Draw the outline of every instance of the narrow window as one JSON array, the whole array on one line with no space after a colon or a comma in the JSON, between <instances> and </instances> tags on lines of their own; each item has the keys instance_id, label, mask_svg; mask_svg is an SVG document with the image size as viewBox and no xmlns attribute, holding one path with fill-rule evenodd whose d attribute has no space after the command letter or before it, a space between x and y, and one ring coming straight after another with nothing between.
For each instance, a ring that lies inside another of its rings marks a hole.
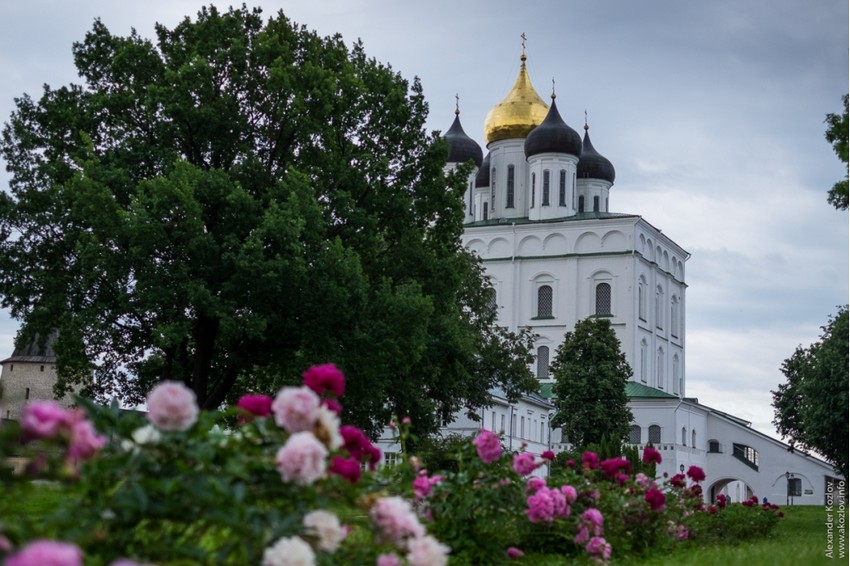
<instances>
[{"instance_id":1,"label":"narrow window","mask_svg":"<svg viewBox=\"0 0 850 566\"><path fill-rule=\"evenodd\" d=\"M14 369L14 364L10 364L9 369L9 370L11 373Z\"/></svg>"},{"instance_id":2,"label":"narrow window","mask_svg":"<svg viewBox=\"0 0 850 566\"><path fill-rule=\"evenodd\" d=\"M42 365L40 367L40 371L42 372L44 371L44 367L46 366Z\"/></svg>"},{"instance_id":3,"label":"narrow window","mask_svg":"<svg viewBox=\"0 0 850 566\"><path fill-rule=\"evenodd\" d=\"M525 438L525 417L521 415L520 422L520 438Z\"/></svg>"},{"instance_id":4,"label":"narrow window","mask_svg":"<svg viewBox=\"0 0 850 566\"><path fill-rule=\"evenodd\" d=\"M593 200L593 211L595 212L599 212L599 197L594 195Z\"/></svg>"},{"instance_id":5,"label":"narrow window","mask_svg":"<svg viewBox=\"0 0 850 566\"><path fill-rule=\"evenodd\" d=\"M544 432L544 424L542 421L540 424L540 437L539 441L542 443L543 442L545 437Z\"/></svg>"},{"instance_id":6,"label":"narrow window","mask_svg":"<svg viewBox=\"0 0 850 566\"><path fill-rule=\"evenodd\" d=\"M661 442L661 427L657 425L651 425L648 430L648 441L657 447Z\"/></svg>"},{"instance_id":7,"label":"narrow window","mask_svg":"<svg viewBox=\"0 0 850 566\"><path fill-rule=\"evenodd\" d=\"M497 299L497 293L495 288L491 287L486 290L488 305L488 309L493 312L497 311L498 306Z\"/></svg>"},{"instance_id":8,"label":"narrow window","mask_svg":"<svg viewBox=\"0 0 850 566\"><path fill-rule=\"evenodd\" d=\"M679 377L679 359L677 355L674 355L673 361L672 372L672 376L673 386L674 390L673 393L678 395L680 390Z\"/></svg>"},{"instance_id":9,"label":"narrow window","mask_svg":"<svg viewBox=\"0 0 850 566\"><path fill-rule=\"evenodd\" d=\"M687 446L687 432L685 427L684 426L681 430L681 443L683 446Z\"/></svg>"},{"instance_id":10,"label":"narrow window","mask_svg":"<svg viewBox=\"0 0 850 566\"><path fill-rule=\"evenodd\" d=\"M508 164L507 175L506 206L506 208L514 208L514 185L515 169L513 164L509 165Z\"/></svg>"},{"instance_id":11,"label":"narrow window","mask_svg":"<svg viewBox=\"0 0 850 566\"><path fill-rule=\"evenodd\" d=\"M483 220L488 220L488 203L486 202L484 202L483 207Z\"/></svg>"},{"instance_id":12,"label":"narrow window","mask_svg":"<svg viewBox=\"0 0 850 566\"><path fill-rule=\"evenodd\" d=\"M536 179L536 174L532 172L531 183L531 199L530 208L534 208L535 204Z\"/></svg>"},{"instance_id":13,"label":"narrow window","mask_svg":"<svg viewBox=\"0 0 850 566\"><path fill-rule=\"evenodd\" d=\"M538 288L538 294L537 317L552 317L553 309L552 311L553 303L553 291L551 286L547 285L543 285Z\"/></svg>"},{"instance_id":14,"label":"narrow window","mask_svg":"<svg viewBox=\"0 0 850 566\"><path fill-rule=\"evenodd\" d=\"M673 337L679 337L679 308L678 297L674 296L671 303L671 319L670 332Z\"/></svg>"},{"instance_id":15,"label":"narrow window","mask_svg":"<svg viewBox=\"0 0 850 566\"><path fill-rule=\"evenodd\" d=\"M549 206L550 186L550 170L544 170L543 175L542 201L542 206Z\"/></svg>"},{"instance_id":16,"label":"narrow window","mask_svg":"<svg viewBox=\"0 0 850 566\"><path fill-rule=\"evenodd\" d=\"M491 425L491 431L497 432L496 431L496 412L494 411L492 412Z\"/></svg>"},{"instance_id":17,"label":"narrow window","mask_svg":"<svg viewBox=\"0 0 850 566\"><path fill-rule=\"evenodd\" d=\"M646 280L642 275L639 280L638 289L638 312L640 320L646 321Z\"/></svg>"},{"instance_id":18,"label":"narrow window","mask_svg":"<svg viewBox=\"0 0 850 566\"><path fill-rule=\"evenodd\" d=\"M696 448L697 436L695 429L692 429L691 440L692 440L691 445L692 448Z\"/></svg>"},{"instance_id":19,"label":"narrow window","mask_svg":"<svg viewBox=\"0 0 850 566\"><path fill-rule=\"evenodd\" d=\"M656 327L659 329L663 329L663 318L664 314L663 301L663 289L659 286L656 290L656 302L655 307Z\"/></svg>"},{"instance_id":20,"label":"narrow window","mask_svg":"<svg viewBox=\"0 0 850 566\"><path fill-rule=\"evenodd\" d=\"M664 354L663 349L659 348L657 352L656 367L656 386L660 389L664 389Z\"/></svg>"},{"instance_id":21,"label":"narrow window","mask_svg":"<svg viewBox=\"0 0 850 566\"><path fill-rule=\"evenodd\" d=\"M641 381L646 384L647 378L646 371L647 359L646 361L647 353L647 344L646 340L642 340L640 348L640 371Z\"/></svg>"},{"instance_id":22,"label":"narrow window","mask_svg":"<svg viewBox=\"0 0 850 566\"><path fill-rule=\"evenodd\" d=\"M27 401L30 397L30 388L26 388L25 391L25 398Z\"/></svg>"},{"instance_id":23,"label":"narrow window","mask_svg":"<svg viewBox=\"0 0 850 566\"><path fill-rule=\"evenodd\" d=\"M549 375L549 348L546 346L540 346L537 350L537 375L538 379L546 379Z\"/></svg>"},{"instance_id":24,"label":"narrow window","mask_svg":"<svg viewBox=\"0 0 850 566\"><path fill-rule=\"evenodd\" d=\"M500 416L500 427L499 431L503 433L506 429L505 428L505 415L503 414L501 415Z\"/></svg>"},{"instance_id":25,"label":"narrow window","mask_svg":"<svg viewBox=\"0 0 850 566\"><path fill-rule=\"evenodd\" d=\"M491 177L491 201L494 201L495 197L496 183L496 168L494 167L492 168Z\"/></svg>"},{"instance_id":26,"label":"narrow window","mask_svg":"<svg viewBox=\"0 0 850 566\"><path fill-rule=\"evenodd\" d=\"M629 436L629 444L639 445L641 444L642 436L642 431L639 425L636 424L631 426Z\"/></svg>"},{"instance_id":27,"label":"narrow window","mask_svg":"<svg viewBox=\"0 0 850 566\"><path fill-rule=\"evenodd\" d=\"M468 206L469 214L473 214L473 207L474 187L474 183L470 181L469 192L469 201Z\"/></svg>"},{"instance_id":28,"label":"narrow window","mask_svg":"<svg viewBox=\"0 0 850 566\"><path fill-rule=\"evenodd\" d=\"M606 316L611 315L611 286L607 283L599 283L596 287L595 315Z\"/></svg>"},{"instance_id":29,"label":"narrow window","mask_svg":"<svg viewBox=\"0 0 850 566\"><path fill-rule=\"evenodd\" d=\"M559 206L566 206L566 170L561 169L559 176Z\"/></svg>"},{"instance_id":30,"label":"narrow window","mask_svg":"<svg viewBox=\"0 0 850 566\"><path fill-rule=\"evenodd\" d=\"M584 199L584 195L578 197L578 212L584 212L585 203Z\"/></svg>"}]
</instances>

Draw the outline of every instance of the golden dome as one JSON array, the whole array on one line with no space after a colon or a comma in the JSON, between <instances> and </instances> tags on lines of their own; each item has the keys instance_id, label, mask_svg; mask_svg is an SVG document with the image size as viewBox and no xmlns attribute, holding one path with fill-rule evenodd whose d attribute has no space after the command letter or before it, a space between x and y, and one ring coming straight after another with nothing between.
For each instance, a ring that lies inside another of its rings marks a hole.
<instances>
[{"instance_id":1,"label":"golden dome","mask_svg":"<svg viewBox=\"0 0 850 566\"><path fill-rule=\"evenodd\" d=\"M488 145L496 140L525 138L529 132L543 121L548 111L548 106L535 91L531 83L525 64L526 58L524 52L521 58L521 66L519 74L511 90L505 98L490 110L485 121L485 140Z\"/></svg>"}]
</instances>

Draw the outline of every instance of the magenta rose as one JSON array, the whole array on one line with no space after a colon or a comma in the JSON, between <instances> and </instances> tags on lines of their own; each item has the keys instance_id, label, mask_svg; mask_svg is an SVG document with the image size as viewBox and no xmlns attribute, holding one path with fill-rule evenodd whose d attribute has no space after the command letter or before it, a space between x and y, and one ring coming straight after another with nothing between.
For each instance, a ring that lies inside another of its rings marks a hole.
<instances>
[{"instance_id":1,"label":"magenta rose","mask_svg":"<svg viewBox=\"0 0 850 566\"><path fill-rule=\"evenodd\" d=\"M599 459L597 455L593 452L588 451L583 454L582 461L583 465L590 469L596 469L599 465Z\"/></svg>"},{"instance_id":2,"label":"magenta rose","mask_svg":"<svg viewBox=\"0 0 850 566\"><path fill-rule=\"evenodd\" d=\"M533 472L538 466L535 462L535 459L533 454L526 452L514 455L512 467L515 472L520 475L523 476L527 475Z\"/></svg>"},{"instance_id":3,"label":"magenta rose","mask_svg":"<svg viewBox=\"0 0 850 566\"><path fill-rule=\"evenodd\" d=\"M345 388L345 378L341 371L333 364L328 364L314 365L307 370L302 374L304 385L320 395L327 391L332 391L337 398L343 397Z\"/></svg>"},{"instance_id":4,"label":"magenta rose","mask_svg":"<svg viewBox=\"0 0 850 566\"><path fill-rule=\"evenodd\" d=\"M655 488L650 488L645 494L644 499L649 505L651 510L663 510L666 503L666 497L664 493Z\"/></svg>"},{"instance_id":5,"label":"magenta rose","mask_svg":"<svg viewBox=\"0 0 850 566\"><path fill-rule=\"evenodd\" d=\"M499 459L501 455L502 449L499 437L494 433L486 429L481 429L474 442L478 454L482 461L489 464Z\"/></svg>"},{"instance_id":6,"label":"magenta rose","mask_svg":"<svg viewBox=\"0 0 850 566\"><path fill-rule=\"evenodd\" d=\"M236 406L239 409L250 415L263 418L267 417L271 414L273 399L267 395L257 394L246 394L240 398Z\"/></svg>"},{"instance_id":7,"label":"magenta rose","mask_svg":"<svg viewBox=\"0 0 850 566\"><path fill-rule=\"evenodd\" d=\"M705 480L706 477L704 471L700 467L696 466L690 466L686 473L689 478L695 482L699 482Z\"/></svg>"},{"instance_id":8,"label":"magenta rose","mask_svg":"<svg viewBox=\"0 0 850 566\"><path fill-rule=\"evenodd\" d=\"M352 458L345 458L338 456L334 456L331 460L331 464L329 468L329 472L338 475L352 483L357 483L361 477L362 471L359 461Z\"/></svg>"},{"instance_id":9,"label":"magenta rose","mask_svg":"<svg viewBox=\"0 0 850 566\"><path fill-rule=\"evenodd\" d=\"M180 382L170 381L164 381L155 386L149 393L147 398L148 418L158 429L165 431L183 431L189 429L197 420L199 413L196 397L193 391Z\"/></svg>"},{"instance_id":10,"label":"magenta rose","mask_svg":"<svg viewBox=\"0 0 850 566\"><path fill-rule=\"evenodd\" d=\"M648 464L652 463L659 464L663 461L660 453L655 449L651 447L646 447L643 452L642 461Z\"/></svg>"}]
</instances>

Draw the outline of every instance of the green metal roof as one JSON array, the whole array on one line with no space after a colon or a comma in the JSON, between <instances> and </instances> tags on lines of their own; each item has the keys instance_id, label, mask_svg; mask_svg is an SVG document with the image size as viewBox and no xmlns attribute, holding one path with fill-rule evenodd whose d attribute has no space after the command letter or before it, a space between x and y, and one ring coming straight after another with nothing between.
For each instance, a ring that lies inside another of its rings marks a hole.
<instances>
[{"instance_id":1,"label":"green metal roof","mask_svg":"<svg viewBox=\"0 0 850 566\"><path fill-rule=\"evenodd\" d=\"M541 383L540 388L539 395L547 400L551 400L553 397L553 389L554 383Z\"/></svg>"},{"instance_id":2,"label":"green metal roof","mask_svg":"<svg viewBox=\"0 0 850 566\"><path fill-rule=\"evenodd\" d=\"M626 393L629 398L654 398L677 399L678 397L655 388L649 387L640 383L632 381L626 383Z\"/></svg>"}]
</instances>

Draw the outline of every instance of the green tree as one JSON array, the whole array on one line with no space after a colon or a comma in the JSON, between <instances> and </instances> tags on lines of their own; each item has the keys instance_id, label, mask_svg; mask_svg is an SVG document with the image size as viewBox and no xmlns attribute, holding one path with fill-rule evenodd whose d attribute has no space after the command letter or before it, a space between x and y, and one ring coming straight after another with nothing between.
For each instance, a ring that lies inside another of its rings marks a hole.
<instances>
[{"instance_id":1,"label":"green tree","mask_svg":"<svg viewBox=\"0 0 850 566\"><path fill-rule=\"evenodd\" d=\"M825 134L826 139L832 144L835 152L841 161L846 165L848 164L848 94L843 97L844 110L843 114L836 114L828 113L825 122L829 125ZM834 206L837 210L848 210L848 179L845 175L845 179L836 183L828 193L828 202Z\"/></svg>"},{"instance_id":2,"label":"green tree","mask_svg":"<svg viewBox=\"0 0 850 566\"><path fill-rule=\"evenodd\" d=\"M625 387L633 372L626 360L612 326L607 318L589 318L577 323L574 330L566 333L564 342L559 346L551 369L555 382L553 389L557 411L552 422L552 428L561 427L567 439L576 446L583 447L591 443L600 443L605 439L620 442L626 438L633 417L629 408Z\"/></svg>"},{"instance_id":3,"label":"green tree","mask_svg":"<svg viewBox=\"0 0 850 566\"><path fill-rule=\"evenodd\" d=\"M797 446L820 453L846 478L848 473L848 369L850 362L848 335L848 311L845 305L822 329L823 333L819 341L806 348L798 346L793 355L784 361L780 369L786 378L786 382L779 385L777 390L773 391L774 423L781 437L789 439L792 446Z\"/></svg>"},{"instance_id":4,"label":"green tree","mask_svg":"<svg viewBox=\"0 0 850 566\"><path fill-rule=\"evenodd\" d=\"M419 433L428 433L459 408L475 409L489 403L488 388L499 385L513 398L536 387L528 368L529 335L514 335L494 327L479 261L462 248L464 173L445 176L446 143L424 130L427 108L418 79L410 83L389 67L368 57L359 43L348 49L339 36L323 38L279 14L267 20L245 7L222 12L211 6L170 29L158 24L155 43L137 35L115 36L98 20L72 51L83 84L45 89L39 101L23 95L3 131L2 152L11 175L10 192L0 198L0 292L2 304L25 323L19 341L56 330L60 388L73 385L80 371L93 369L94 379L83 392L100 400L115 397L138 403L156 380L175 379L191 385L204 408L214 408L248 390L272 394L312 363L334 361L349 376L344 418L376 434L392 413L413 417Z\"/></svg>"}]
</instances>

